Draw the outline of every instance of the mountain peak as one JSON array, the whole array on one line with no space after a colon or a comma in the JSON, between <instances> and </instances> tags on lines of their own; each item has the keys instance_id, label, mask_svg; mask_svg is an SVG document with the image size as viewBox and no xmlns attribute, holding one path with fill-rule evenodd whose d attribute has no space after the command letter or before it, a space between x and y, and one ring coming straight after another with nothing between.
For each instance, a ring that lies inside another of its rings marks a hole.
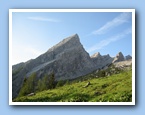
<instances>
[{"instance_id":1,"label":"mountain peak","mask_svg":"<svg viewBox=\"0 0 145 115\"><path fill-rule=\"evenodd\" d=\"M73 34L75 35L72 35L64 39L54 46L47 51L52 51L56 49L60 49L65 50L63 49L68 49L75 46L80 46L81 45L82 46L80 42L78 34Z\"/></svg>"},{"instance_id":2,"label":"mountain peak","mask_svg":"<svg viewBox=\"0 0 145 115\"><path fill-rule=\"evenodd\" d=\"M92 58L96 58L101 56L100 53L101 52L97 52L90 57Z\"/></svg>"},{"instance_id":3,"label":"mountain peak","mask_svg":"<svg viewBox=\"0 0 145 115\"><path fill-rule=\"evenodd\" d=\"M24 63L25 66L22 66L22 69L18 71L20 72L17 74L13 75L13 85L12 89L13 93L12 97L14 98L17 97L23 83L25 77L28 77L34 73L36 73L38 79L40 79L46 75L51 75L53 71L54 75L55 73L55 80L57 81L61 80L74 79L80 76L86 75L87 74L95 70L94 66L95 66L89 55L85 50L80 42L79 38L80 37L76 34L73 35L68 37L62 40L62 41L55 45L51 48L45 53L32 60L28 63ZM15 67L14 65L13 68Z\"/></svg>"},{"instance_id":4,"label":"mountain peak","mask_svg":"<svg viewBox=\"0 0 145 115\"><path fill-rule=\"evenodd\" d=\"M126 60L132 59L132 56L128 55L126 56L125 57Z\"/></svg>"},{"instance_id":5,"label":"mountain peak","mask_svg":"<svg viewBox=\"0 0 145 115\"><path fill-rule=\"evenodd\" d=\"M73 34L75 35L72 35L62 40L61 42L66 42L72 40L79 40L79 38L78 34Z\"/></svg>"},{"instance_id":6,"label":"mountain peak","mask_svg":"<svg viewBox=\"0 0 145 115\"><path fill-rule=\"evenodd\" d=\"M123 55L122 52L120 52L116 55Z\"/></svg>"},{"instance_id":7,"label":"mountain peak","mask_svg":"<svg viewBox=\"0 0 145 115\"><path fill-rule=\"evenodd\" d=\"M116 56L113 61L113 63L121 61L122 61L126 60L124 58L124 54L123 56L122 52L119 52Z\"/></svg>"}]
</instances>

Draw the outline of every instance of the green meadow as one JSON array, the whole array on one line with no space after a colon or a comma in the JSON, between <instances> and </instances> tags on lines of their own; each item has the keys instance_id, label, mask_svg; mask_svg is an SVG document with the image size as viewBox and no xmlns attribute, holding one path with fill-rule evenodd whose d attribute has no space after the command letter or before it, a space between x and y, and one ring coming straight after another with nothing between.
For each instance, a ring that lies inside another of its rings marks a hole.
<instances>
[{"instance_id":1,"label":"green meadow","mask_svg":"<svg viewBox=\"0 0 145 115\"><path fill-rule=\"evenodd\" d=\"M64 84L64 85L50 89L34 93L36 94L32 96L20 96L14 99L13 102L132 102L132 70L125 70L127 71L123 71L117 74L114 74L110 76L100 77L96 77L94 76L84 80L78 80L74 82Z\"/></svg>"}]
</instances>

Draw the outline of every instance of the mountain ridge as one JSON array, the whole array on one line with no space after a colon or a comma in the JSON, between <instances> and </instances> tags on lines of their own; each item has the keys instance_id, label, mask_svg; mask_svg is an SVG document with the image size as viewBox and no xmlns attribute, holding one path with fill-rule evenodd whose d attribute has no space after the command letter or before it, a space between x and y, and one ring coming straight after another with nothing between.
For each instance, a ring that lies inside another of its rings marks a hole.
<instances>
[{"instance_id":1,"label":"mountain ridge","mask_svg":"<svg viewBox=\"0 0 145 115\"><path fill-rule=\"evenodd\" d=\"M29 60L29 61L17 64L12 66L12 70L14 74L12 76L12 96L13 98L17 97L22 86L25 78L30 76L31 74L36 73L38 79L43 77L46 73L48 75L52 73L55 73L55 80L57 81L62 80L73 79L87 74L95 70L104 68L105 66L109 66L112 62L114 63L119 61L123 61L124 60L113 61L118 59L118 53L115 58L110 57L110 55L109 54L105 55L102 56L100 53L97 53L91 56L87 53L80 42L79 37L77 34L75 34L71 36L64 39L49 49L44 53L37 57L37 58ZM121 53L122 54L120 51L119 54Z\"/></svg>"},{"instance_id":2,"label":"mountain ridge","mask_svg":"<svg viewBox=\"0 0 145 115\"><path fill-rule=\"evenodd\" d=\"M90 58L88 53L85 50L79 40L79 38L77 34L74 35L67 38L66 38L48 50L48 51L34 59L19 65L22 65L22 68L16 75L12 76L13 80L13 87L12 85L13 91L13 97L15 97L17 96L22 85L25 77L27 77L33 73L37 73L37 77L40 78L44 76L46 74L51 74L53 71L55 74L55 79L57 80L72 79L86 74L92 71L94 66L94 65ZM16 65L12 67L14 71Z\"/></svg>"}]
</instances>

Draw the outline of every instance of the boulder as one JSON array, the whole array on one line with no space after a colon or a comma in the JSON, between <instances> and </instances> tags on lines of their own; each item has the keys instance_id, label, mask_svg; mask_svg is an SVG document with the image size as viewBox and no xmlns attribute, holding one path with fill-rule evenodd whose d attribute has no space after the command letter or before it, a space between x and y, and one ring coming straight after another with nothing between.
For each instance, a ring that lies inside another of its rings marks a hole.
<instances>
[{"instance_id":1,"label":"boulder","mask_svg":"<svg viewBox=\"0 0 145 115\"><path fill-rule=\"evenodd\" d=\"M84 86L83 87L85 88L89 86L90 84L90 82L86 82L88 83Z\"/></svg>"},{"instance_id":2,"label":"boulder","mask_svg":"<svg viewBox=\"0 0 145 115\"><path fill-rule=\"evenodd\" d=\"M26 96L31 96L35 95L35 93L31 93Z\"/></svg>"}]
</instances>

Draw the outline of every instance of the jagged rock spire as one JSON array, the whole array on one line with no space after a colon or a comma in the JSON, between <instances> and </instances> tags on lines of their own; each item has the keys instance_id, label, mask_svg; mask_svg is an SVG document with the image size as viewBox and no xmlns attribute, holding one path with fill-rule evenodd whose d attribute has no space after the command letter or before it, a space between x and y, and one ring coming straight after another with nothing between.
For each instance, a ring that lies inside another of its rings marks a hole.
<instances>
[{"instance_id":1,"label":"jagged rock spire","mask_svg":"<svg viewBox=\"0 0 145 115\"><path fill-rule=\"evenodd\" d=\"M112 63L123 61L125 60L124 55L123 56L122 52L119 52L114 59Z\"/></svg>"},{"instance_id":2,"label":"jagged rock spire","mask_svg":"<svg viewBox=\"0 0 145 115\"><path fill-rule=\"evenodd\" d=\"M29 77L32 73L36 73L38 79L42 77L46 74L51 74L52 72L53 71L55 75L55 79L56 81L61 80L73 79L87 74L93 71L94 71L94 64L89 55L85 50L80 42L79 37L77 34L75 34L71 36L64 39L60 42L51 48L45 53L32 60L27 63L23 64L25 65L21 71L17 74L13 76L13 84L12 88L13 92L13 98L17 96L23 83L24 76L25 76Z\"/></svg>"}]
</instances>

